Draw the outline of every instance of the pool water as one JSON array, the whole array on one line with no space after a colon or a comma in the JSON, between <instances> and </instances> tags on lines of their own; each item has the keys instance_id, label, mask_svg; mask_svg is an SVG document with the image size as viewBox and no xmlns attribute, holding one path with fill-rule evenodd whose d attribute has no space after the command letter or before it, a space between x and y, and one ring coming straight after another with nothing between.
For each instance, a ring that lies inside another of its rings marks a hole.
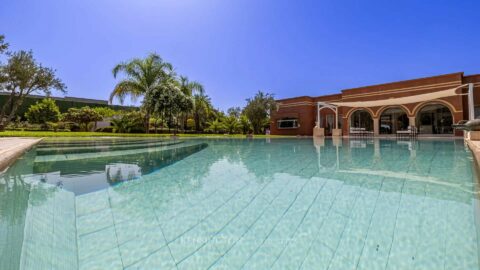
<instances>
[{"instance_id":1,"label":"pool water","mask_svg":"<svg viewBox=\"0 0 480 270\"><path fill-rule=\"evenodd\" d=\"M364 140L311 139L218 139L156 140L108 139L85 141L45 141L27 153L0 177L0 269L370 269L479 269L477 180L471 154L462 141L453 139L406 141L370 139Z\"/></svg>"}]
</instances>

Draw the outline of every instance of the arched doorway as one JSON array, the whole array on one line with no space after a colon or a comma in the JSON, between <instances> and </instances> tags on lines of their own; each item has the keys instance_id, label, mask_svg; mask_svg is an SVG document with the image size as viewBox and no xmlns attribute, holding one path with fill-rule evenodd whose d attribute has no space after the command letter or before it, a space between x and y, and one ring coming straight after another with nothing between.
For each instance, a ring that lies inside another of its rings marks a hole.
<instances>
[{"instance_id":1,"label":"arched doorway","mask_svg":"<svg viewBox=\"0 0 480 270\"><path fill-rule=\"evenodd\" d=\"M407 114L402 108L398 107L393 107L387 109L383 111L380 117L380 124L379 128L380 134L395 134L399 130L406 130L409 124L409 120Z\"/></svg>"},{"instance_id":2,"label":"arched doorway","mask_svg":"<svg viewBox=\"0 0 480 270\"><path fill-rule=\"evenodd\" d=\"M324 128L325 132L325 135L328 136L332 135L332 131L335 127L335 111L332 110L334 109L328 108L322 108L319 115L320 117L320 127Z\"/></svg>"},{"instance_id":3,"label":"arched doorway","mask_svg":"<svg viewBox=\"0 0 480 270\"><path fill-rule=\"evenodd\" d=\"M453 122L453 117L451 112L448 107L442 104L430 104L421 108L418 112L416 118L416 124L419 129L419 133L424 134L453 134L453 130L452 126Z\"/></svg>"},{"instance_id":4,"label":"arched doorway","mask_svg":"<svg viewBox=\"0 0 480 270\"><path fill-rule=\"evenodd\" d=\"M357 110L351 114L350 119L350 127L361 128L365 128L366 131L373 131L373 119L371 115L367 110L361 109Z\"/></svg>"}]
</instances>

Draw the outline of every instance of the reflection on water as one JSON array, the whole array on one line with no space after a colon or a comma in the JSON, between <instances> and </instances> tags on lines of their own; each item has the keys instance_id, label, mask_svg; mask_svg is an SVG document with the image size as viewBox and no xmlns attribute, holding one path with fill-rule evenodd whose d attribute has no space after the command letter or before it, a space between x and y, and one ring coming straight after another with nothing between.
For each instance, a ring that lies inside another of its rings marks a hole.
<instances>
[{"instance_id":1,"label":"reflection on water","mask_svg":"<svg viewBox=\"0 0 480 270\"><path fill-rule=\"evenodd\" d=\"M199 143L195 144L175 142L176 143L155 142L157 143L137 144L137 149L122 150L118 150L119 147L102 148L102 154L89 152L88 156L82 154L72 154L71 147L56 148L55 146L48 148L48 152L56 154L45 155L46 149L40 145L41 155L37 155L33 167L33 173L38 176L41 182L51 184L73 192L76 194L82 194L105 188L120 182L136 179L143 175L147 174L172 164L207 147L207 143ZM99 148L98 143L94 147ZM110 152L105 150L110 148ZM81 159L77 157L81 155Z\"/></svg>"}]
</instances>

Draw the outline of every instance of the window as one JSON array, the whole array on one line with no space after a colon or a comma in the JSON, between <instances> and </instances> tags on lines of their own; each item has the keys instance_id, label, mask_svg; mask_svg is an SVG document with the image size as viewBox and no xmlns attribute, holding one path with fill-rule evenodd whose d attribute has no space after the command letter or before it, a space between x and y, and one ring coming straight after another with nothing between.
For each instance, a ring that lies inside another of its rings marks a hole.
<instances>
[{"instance_id":1,"label":"window","mask_svg":"<svg viewBox=\"0 0 480 270\"><path fill-rule=\"evenodd\" d=\"M282 119L277 121L277 128L280 129L290 129L297 128L299 127L298 120L299 119Z\"/></svg>"},{"instance_id":2,"label":"window","mask_svg":"<svg viewBox=\"0 0 480 270\"><path fill-rule=\"evenodd\" d=\"M406 130L409 124L409 120L407 115L403 109L396 107L387 109L381 114L380 119L380 134L395 134L399 130Z\"/></svg>"},{"instance_id":3,"label":"window","mask_svg":"<svg viewBox=\"0 0 480 270\"><path fill-rule=\"evenodd\" d=\"M474 113L475 119L476 119L480 118L480 106L478 105L474 107Z\"/></svg>"},{"instance_id":4,"label":"window","mask_svg":"<svg viewBox=\"0 0 480 270\"><path fill-rule=\"evenodd\" d=\"M373 129L373 119L371 115L368 111L364 110L356 110L350 117L350 127L359 128L363 128L367 131L372 131Z\"/></svg>"}]
</instances>

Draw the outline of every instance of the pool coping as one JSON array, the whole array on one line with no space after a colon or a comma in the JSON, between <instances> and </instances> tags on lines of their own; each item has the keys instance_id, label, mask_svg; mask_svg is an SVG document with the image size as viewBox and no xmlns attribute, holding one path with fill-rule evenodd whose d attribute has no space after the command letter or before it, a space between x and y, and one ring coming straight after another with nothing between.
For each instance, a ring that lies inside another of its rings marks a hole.
<instances>
[{"instance_id":1,"label":"pool coping","mask_svg":"<svg viewBox=\"0 0 480 270\"><path fill-rule=\"evenodd\" d=\"M465 138L465 142L466 142L474 157L477 164L478 165L480 166L480 141L473 141L467 138Z\"/></svg>"},{"instance_id":2,"label":"pool coping","mask_svg":"<svg viewBox=\"0 0 480 270\"><path fill-rule=\"evenodd\" d=\"M14 137L12 138L0 138L0 173L4 172L21 156L32 147L41 141L44 138L32 138ZM8 141L10 145L5 145L4 142Z\"/></svg>"}]
</instances>

